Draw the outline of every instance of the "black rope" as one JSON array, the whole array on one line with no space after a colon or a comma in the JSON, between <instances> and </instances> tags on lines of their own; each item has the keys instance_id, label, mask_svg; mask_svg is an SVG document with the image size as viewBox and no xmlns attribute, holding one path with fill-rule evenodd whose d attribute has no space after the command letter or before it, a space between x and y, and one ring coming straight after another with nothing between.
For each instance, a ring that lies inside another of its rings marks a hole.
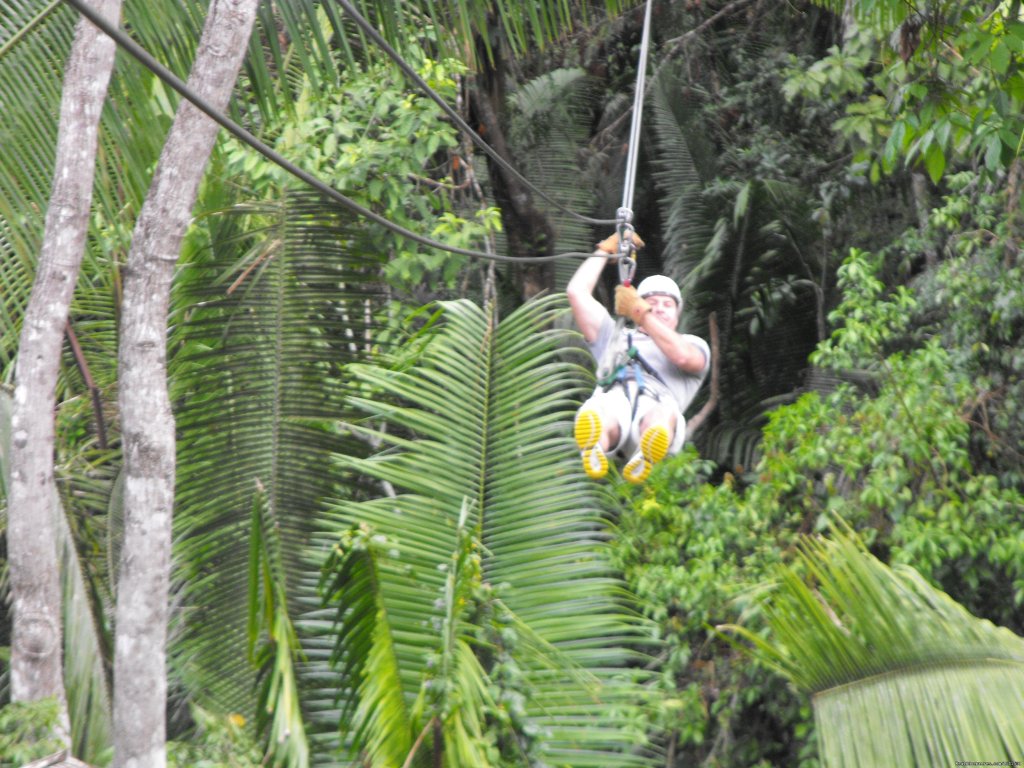
<instances>
[{"instance_id":1,"label":"black rope","mask_svg":"<svg viewBox=\"0 0 1024 768\"><path fill-rule=\"evenodd\" d=\"M401 236L427 246L464 256L504 262L522 263L545 262L571 258L587 258L593 253L571 252L542 256L511 257L453 246L416 233L368 209L289 161L222 112L216 109L173 73L165 67L118 27L110 22L81 0L63 0L110 37L121 47L170 87L237 138L292 175L352 212L376 223Z\"/></svg>"},{"instance_id":2,"label":"black rope","mask_svg":"<svg viewBox=\"0 0 1024 768\"><path fill-rule=\"evenodd\" d=\"M406 75L410 79L453 120L460 129L466 133L475 144L504 169L543 199L571 217L587 223L601 225L614 225L617 219L599 219L588 217L571 210L548 195L533 184L527 179L492 147L438 94L423 79L359 12L348 0L335 0L343 9L372 40L380 48L395 62Z\"/></svg>"}]
</instances>

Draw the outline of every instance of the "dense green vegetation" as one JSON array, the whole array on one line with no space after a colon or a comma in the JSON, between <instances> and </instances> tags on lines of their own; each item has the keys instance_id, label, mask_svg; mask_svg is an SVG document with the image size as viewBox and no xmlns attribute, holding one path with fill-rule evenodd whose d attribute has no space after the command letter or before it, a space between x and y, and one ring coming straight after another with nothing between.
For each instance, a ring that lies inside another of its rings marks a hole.
<instances>
[{"instance_id":1,"label":"dense green vegetation","mask_svg":"<svg viewBox=\"0 0 1024 768\"><path fill-rule=\"evenodd\" d=\"M844 17L844 4L658 3L635 208L641 276L664 270L684 284L686 329L716 340L718 375L694 406L715 405L683 453L658 466L643 489L585 480L568 437L573 409L593 382L559 294L577 261L542 267L478 262L411 243L337 208L225 134L207 174L174 289L169 353L179 435L170 732L172 765L335 765L515 766L829 766L864 733L836 728L823 694L841 683L793 670L843 668L842 685L873 675L892 687L850 705L865 714L896 691L925 700L940 687L902 688L900 673L998 653L1007 666L949 678L1019 681L1024 620L1024 297L1020 261L1024 28L1018 3L941 2L920 13L903 4L862 0ZM268 4L233 110L267 143L364 205L414 231L458 246L523 256L587 249L606 233L533 196L525 206L510 181L328 5ZM579 3L518 28L461 1L429 25L408 6L402 16L377 5L391 38L421 75L552 197L596 218L617 208L641 15ZM120 522L115 369L120 268L174 98L136 65L121 60L109 100L93 230L71 320L84 358L66 354L58 399L58 474L87 623L67 618L79 692L107 679ZM0 23L0 142L0 369L8 385L42 223L55 121L46 117L60 91L53 51L66 51L73 15L60 8L19 41ZM126 4L134 34L186 72L200 4ZM892 765L1021 758L979 705L960 723L995 754L966 754L957 738L892 757ZM83 759L105 765L103 695L75 695L76 746ZM887 720L922 740L929 709L895 706ZM53 751L47 742L0 751L2 767ZM12 733L53 716L6 708ZM932 643L916 649L901 614L918 616ZM1023 721L1024 702L1004 699L1007 733ZM27 25L46 4L24 1L14 18ZM844 602L849 583L878 600ZM9 645L10 615L2 614L0 646ZM93 381L103 408L96 412L85 382Z\"/></svg>"}]
</instances>

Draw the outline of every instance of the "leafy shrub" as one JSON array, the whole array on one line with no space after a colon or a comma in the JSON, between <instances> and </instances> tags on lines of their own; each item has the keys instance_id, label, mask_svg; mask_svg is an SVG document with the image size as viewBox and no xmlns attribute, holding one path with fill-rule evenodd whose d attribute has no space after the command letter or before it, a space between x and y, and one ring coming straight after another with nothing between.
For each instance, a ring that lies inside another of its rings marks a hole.
<instances>
[{"instance_id":1,"label":"leafy shrub","mask_svg":"<svg viewBox=\"0 0 1024 768\"><path fill-rule=\"evenodd\" d=\"M62 750L65 746L52 735L59 719L59 707L56 699L50 698L37 701L9 703L0 710L0 768L14 768Z\"/></svg>"}]
</instances>

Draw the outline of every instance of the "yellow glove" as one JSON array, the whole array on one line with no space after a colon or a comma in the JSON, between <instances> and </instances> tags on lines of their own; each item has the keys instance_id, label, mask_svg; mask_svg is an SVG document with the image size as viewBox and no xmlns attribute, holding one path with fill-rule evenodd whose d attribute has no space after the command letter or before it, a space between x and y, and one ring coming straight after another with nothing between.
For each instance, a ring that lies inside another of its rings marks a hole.
<instances>
[{"instance_id":1,"label":"yellow glove","mask_svg":"<svg viewBox=\"0 0 1024 768\"><path fill-rule=\"evenodd\" d=\"M635 287L619 284L615 289L615 298L614 307L616 314L626 317L639 325L647 314L653 310L650 304L638 294Z\"/></svg>"},{"instance_id":2,"label":"yellow glove","mask_svg":"<svg viewBox=\"0 0 1024 768\"><path fill-rule=\"evenodd\" d=\"M597 244L596 249L610 255L618 256L619 252L619 236L617 232ZM632 241L635 249L639 250L644 246L644 242L636 232L632 232Z\"/></svg>"}]
</instances>

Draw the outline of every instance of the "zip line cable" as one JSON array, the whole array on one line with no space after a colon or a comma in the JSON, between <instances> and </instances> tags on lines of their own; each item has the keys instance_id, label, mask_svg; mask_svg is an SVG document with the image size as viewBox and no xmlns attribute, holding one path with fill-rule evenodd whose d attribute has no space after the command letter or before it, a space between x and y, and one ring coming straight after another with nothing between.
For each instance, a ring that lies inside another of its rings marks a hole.
<instances>
[{"instance_id":1,"label":"zip line cable","mask_svg":"<svg viewBox=\"0 0 1024 768\"><path fill-rule=\"evenodd\" d=\"M292 175L357 215L368 219L403 237L423 245L455 254L501 262L522 263L548 262L571 258L589 258L593 253L569 252L544 256L512 257L453 246L416 233L368 209L289 161L222 112L216 109L172 72L165 67L116 25L110 22L81 0L63 0L111 38L157 77L234 136Z\"/></svg>"},{"instance_id":2,"label":"zip line cable","mask_svg":"<svg viewBox=\"0 0 1024 768\"><path fill-rule=\"evenodd\" d=\"M626 177L623 181L623 205L615 214L615 230L618 235L618 277L624 286L629 286L637 267L637 263L633 256L636 246L633 241L633 194L636 187L637 165L637 158L640 148L640 124L643 117L643 102L646 88L644 84L647 74L647 54L650 47L650 23L652 0L647 0L643 18L643 33L640 39L640 52L637 64L637 78L633 93L633 115L630 124L630 139L627 145L626 168Z\"/></svg>"},{"instance_id":3,"label":"zip line cable","mask_svg":"<svg viewBox=\"0 0 1024 768\"><path fill-rule=\"evenodd\" d=\"M633 203L638 150L640 141L640 131L645 90L645 82L650 35L652 0L647 0L644 19L635 88L632 119L628 147L627 162L625 176L622 208L631 212Z\"/></svg>"},{"instance_id":4,"label":"zip line cable","mask_svg":"<svg viewBox=\"0 0 1024 768\"><path fill-rule=\"evenodd\" d=\"M632 211L645 89L645 82L649 47L653 0L646 0L645 10L632 111L629 141L627 145L627 158L623 188L622 206L617 210L617 223L619 267L620 282L629 287L636 269L636 262L633 256L635 245L633 241Z\"/></svg>"},{"instance_id":5,"label":"zip line cable","mask_svg":"<svg viewBox=\"0 0 1024 768\"><path fill-rule=\"evenodd\" d=\"M504 169L546 201L571 217L583 222L602 225L615 224L616 219L599 219L588 217L573 211L557 201L541 190L527 179L480 136L408 63L357 10L348 0L335 0L338 4L380 49L384 51L419 88L426 95L437 104L448 117L462 130L466 133L475 144Z\"/></svg>"},{"instance_id":6,"label":"zip line cable","mask_svg":"<svg viewBox=\"0 0 1024 768\"><path fill-rule=\"evenodd\" d=\"M650 35L651 15L653 0L646 0L646 4L633 103L624 182L622 206L617 210L618 268L620 281L623 286L630 286L636 270L636 261L633 255L636 248L633 238L632 210L645 88L645 82ZM625 328L625 318L620 315L616 320L611 340L598 363L596 374L598 382L604 382L622 368L623 358L619 343ZM632 346L630 342L624 355L628 357L628 347Z\"/></svg>"}]
</instances>

